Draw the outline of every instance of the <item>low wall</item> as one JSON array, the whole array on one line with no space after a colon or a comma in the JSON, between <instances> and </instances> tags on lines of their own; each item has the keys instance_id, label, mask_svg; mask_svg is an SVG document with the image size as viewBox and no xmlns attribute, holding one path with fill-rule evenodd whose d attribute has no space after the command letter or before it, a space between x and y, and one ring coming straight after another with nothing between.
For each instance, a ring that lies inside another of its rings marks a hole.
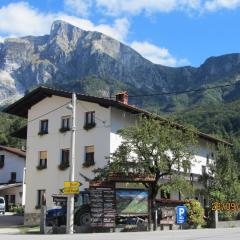
<instances>
[{"instance_id":1,"label":"low wall","mask_svg":"<svg viewBox=\"0 0 240 240\"><path fill-rule=\"evenodd\" d=\"M218 221L216 224L216 228L229 228L240 227L240 220L235 220L237 221Z\"/></svg>"}]
</instances>

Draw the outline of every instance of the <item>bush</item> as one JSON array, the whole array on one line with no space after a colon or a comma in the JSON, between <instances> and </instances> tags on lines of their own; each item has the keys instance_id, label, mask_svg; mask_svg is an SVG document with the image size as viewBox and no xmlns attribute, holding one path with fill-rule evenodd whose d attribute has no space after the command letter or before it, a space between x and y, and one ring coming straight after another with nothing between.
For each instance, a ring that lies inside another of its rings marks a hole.
<instances>
[{"instance_id":1,"label":"bush","mask_svg":"<svg viewBox=\"0 0 240 240\"><path fill-rule=\"evenodd\" d=\"M17 205L12 207L12 211L19 215L24 215L24 207L20 205Z\"/></svg>"},{"instance_id":2,"label":"bush","mask_svg":"<svg viewBox=\"0 0 240 240\"><path fill-rule=\"evenodd\" d=\"M204 215L204 210L201 205L200 202L194 199L187 200L187 203L185 205L187 208L187 222L189 225L193 225L197 227L199 225L203 226L204 224L205 226Z\"/></svg>"}]
</instances>

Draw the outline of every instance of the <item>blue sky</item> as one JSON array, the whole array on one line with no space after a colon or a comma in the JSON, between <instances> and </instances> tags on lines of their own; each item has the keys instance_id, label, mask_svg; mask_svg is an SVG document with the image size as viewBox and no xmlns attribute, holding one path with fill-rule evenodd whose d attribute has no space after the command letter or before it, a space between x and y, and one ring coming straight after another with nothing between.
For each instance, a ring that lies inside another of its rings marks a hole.
<instances>
[{"instance_id":1,"label":"blue sky","mask_svg":"<svg viewBox=\"0 0 240 240\"><path fill-rule=\"evenodd\" d=\"M145 57L155 63L171 66L180 66L187 65L198 66L203 63L206 58L234 52L240 52L240 0L38 0L18 1L0 0L0 41L4 41L5 37L18 37L28 35L41 35L49 33L52 22L57 19L62 19L86 30L99 31L117 39L132 47Z\"/></svg>"}]
</instances>

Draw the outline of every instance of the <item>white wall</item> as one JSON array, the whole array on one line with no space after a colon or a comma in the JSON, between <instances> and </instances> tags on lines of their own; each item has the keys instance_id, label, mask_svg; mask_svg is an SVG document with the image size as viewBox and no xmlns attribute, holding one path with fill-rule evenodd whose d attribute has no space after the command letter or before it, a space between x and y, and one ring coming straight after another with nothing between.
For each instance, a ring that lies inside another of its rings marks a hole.
<instances>
[{"instance_id":1,"label":"white wall","mask_svg":"<svg viewBox=\"0 0 240 240\"><path fill-rule=\"evenodd\" d=\"M121 138L117 133L117 131L133 124L136 122L136 116L132 114L126 112L115 108L111 108L111 127L110 140L111 144L110 148L110 152L113 153L121 143L122 139Z\"/></svg>"},{"instance_id":2,"label":"white wall","mask_svg":"<svg viewBox=\"0 0 240 240\"><path fill-rule=\"evenodd\" d=\"M30 213L39 212L35 208L37 201L37 190L46 189L47 204L48 208L53 206L51 194L59 193L59 189L63 188L64 181L69 181L69 169L61 171L57 168L60 162L61 152L59 151L63 148L70 148L70 141L71 135L70 131L65 133L60 133L59 129L61 126L61 116L71 115L71 111L66 108L65 106L39 119L32 121L30 121L48 112L61 106L70 101L70 99L54 96L47 98L33 106L29 111L28 115L29 125L28 123L27 144L26 177L26 201L25 212ZM91 179L93 176L92 169L102 167L106 164L105 156L109 156L110 148L110 108L106 108L102 107L97 104L81 101L77 101L76 118L76 167L75 176L76 180L82 182L81 191L88 186L88 182L86 182L84 178L80 176L80 172L85 176ZM95 167L83 168L82 165L84 161L85 151L85 146L94 145L95 157ZM85 111L95 111L96 119L96 127L88 131L83 129L85 117ZM44 151L45 149L48 153L47 168L40 171L35 168L37 167L39 158L39 151ZM49 134L41 136L38 135L39 129L39 123L41 119L48 119L49 123L48 130Z\"/></svg>"},{"instance_id":3,"label":"white wall","mask_svg":"<svg viewBox=\"0 0 240 240\"><path fill-rule=\"evenodd\" d=\"M11 178L11 172L16 172L16 182L22 182L23 180L23 171L25 164L25 159L7 151L0 150L0 155L5 155L4 167L0 169L0 184L3 183L8 183L8 182Z\"/></svg>"},{"instance_id":4,"label":"white wall","mask_svg":"<svg viewBox=\"0 0 240 240\"><path fill-rule=\"evenodd\" d=\"M212 153L215 154L216 149L215 144L214 144L202 139L199 139L198 144L198 149L196 150L194 163L193 164L191 168L191 172L195 174L202 174L202 166L207 166L207 156L209 156L209 160L210 164L214 159L212 157ZM207 169L208 171L208 168Z\"/></svg>"},{"instance_id":5,"label":"white wall","mask_svg":"<svg viewBox=\"0 0 240 240\"><path fill-rule=\"evenodd\" d=\"M71 132L60 133L61 121L61 116L71 115L71 111L65 106L38 119L34 120L40 116L57 108L71 101L70 99L56 96L46 98L33 106L28 113L27 149L26 172L26 200L25 213L36 213L40 211L35 209L37 202L37 190L46 189L47 205L49 208L53 206L51 194L59 193L60 188L63 188L64 181L68 181L69 177L69 169L62 171L58 170L61 154L60 150L63 148L70 148ZM76 114L76 167L75 176L76 180L83 183L81 190L88 187L88 183L79 173L91 179L93 176L92 170L99 167L103 167L108 161L104 158L109 156L110 152L114 152L121 142L121 139L116 131L132 124L136 121L136 116L114 108L106 108L94 103L91 103L78 100ZM201 166L206 164L206 156L208 152L206 141L201 140L199 149L196 155L197 163L192 168L192 173L201 174L202 170ZM94 145L96 166L87 168L82 167L84 160L85 151L84 147L90 145ZM85 114L88 111L95 111L96 117L96 127L88 131L83 129ZM47 169L40 171L36 169L39 159L39 151L48 151ZM40 120L48 119L49 123L48 130L48 134L42 136L38 136Z\"/></svg>"}]
</instances>

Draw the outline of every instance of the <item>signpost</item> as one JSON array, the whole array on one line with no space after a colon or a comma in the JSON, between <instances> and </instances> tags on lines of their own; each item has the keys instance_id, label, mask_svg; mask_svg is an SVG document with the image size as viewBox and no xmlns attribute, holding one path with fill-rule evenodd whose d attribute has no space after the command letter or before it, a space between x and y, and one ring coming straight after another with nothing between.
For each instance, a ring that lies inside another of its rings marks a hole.
<instances>
[{"instance_id":1,"label":"signpost","mask_svg":"<svg viewBox=\"0 0 240 240\"><path fill-rule=\"evenodd\" d=\"M75 194L79 194L79 188L81 185L81 183L79 182L75 182L77 181L72 182L68 181L69 182L64 182L64 184L63 193L69 195Z\"/></svg>"},{"instance_id":2,"label":"signpost","mask_svg":"<svg viewBox=\"0 0 240 240\"><path fill-rule=\"evenodd\" d=\"M176 209L176 223L181 225L181 229L182 228L182 224L186 223L187 215L187 210L186 206L177 206Z\"/></svg>"}]
</instances>

